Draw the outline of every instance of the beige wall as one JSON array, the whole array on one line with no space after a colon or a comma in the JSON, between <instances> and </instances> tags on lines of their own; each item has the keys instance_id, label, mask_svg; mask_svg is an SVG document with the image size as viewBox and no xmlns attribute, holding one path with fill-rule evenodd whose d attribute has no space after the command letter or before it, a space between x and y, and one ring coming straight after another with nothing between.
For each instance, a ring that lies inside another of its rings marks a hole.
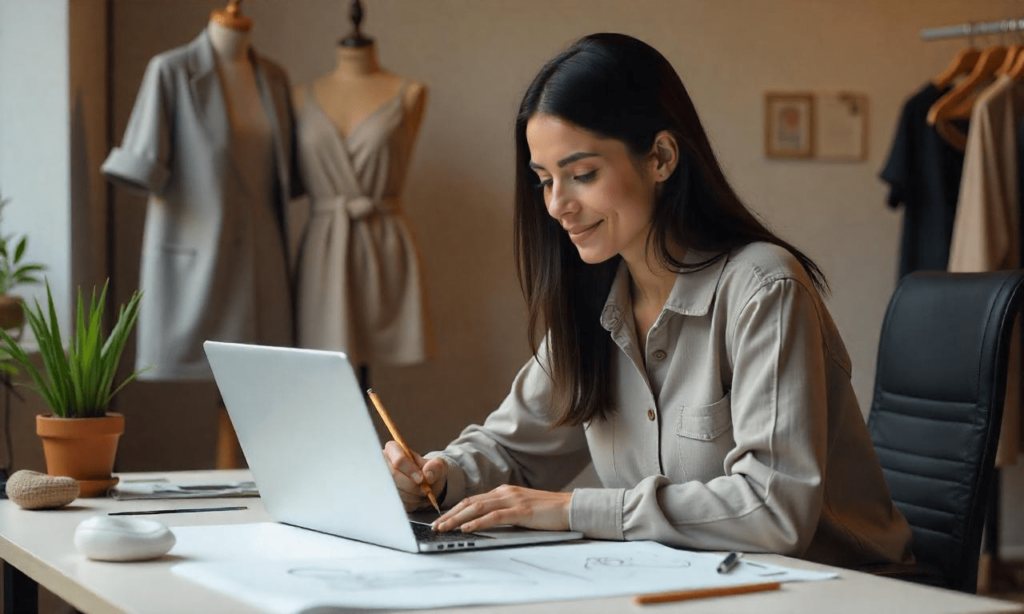
<instances>
[{"instance_id":1,"label":"beige wall","mask_svg":"<svg viewBox=\"0 0 1024 614\"><path fill-rule=\"evenodd\" d=\"M438 416L480 417L504 395L510 378L526 356L522 305L511 260L512 122L518 99L541 63L582 34L607 29L639 36L662 51L676 67L690 91L727 172L742 195L780 233L820 262L833 287L830 305L854 360L856 388L865 411L870 401L878 331L894 283L902 215L884 207L885 188L878 178L903 100L943 67L964 41L924 43L917 34L922 27L1009 16L1019 7L1010 2L890 1L822 2L817 0L749 1L455 1L412 2L380 0L368 2L365 31L377 39L383 64L395 72L416 76L432 86L430 103L406 193L409 215L421 241L432 307L439 328L440 357L431 363L414 369L377 369L374 379L396 410L424 423L418 437L424 447L442 443L463 422ZM767 90L831 90L843 88L865 92L870 99L869 159L861 164L767 160L763 156L763 93ZM258 15L271 4L252 3L260 46L287 66L295 82L302 83L332 67L332 42L346 31L343 2L289 2L295 9L268 33ZM307 9L324 17L313 22L302 18Z\"/></svg>"},{"instance_id":2,"label":"beige wall","mask_svg":"<svg viewBox=\"0 0 1024 614\"><path fill-rule=\"evenodd\" d=\"M878 178L903 100L945 66L964 41L921 42L920 28L1016 16L1020 3L1007 0L861 0L857 2L810 0L368 0L363 31L377 40L385 68L422 80L431 87L428 109L405 192L408 216L420 242L432 314L437 326L439 356L421 367L373 368L373 382L413 446L423 450L443 445L467 422L481 419L503 398L515 373L527 357L522 304L511 259L512 125L519 97L541 63L581 35L596 31L619 31L638 36L662 51L682 75L729 176L748 203L785 237L819 261L833 288L830 306L854 361L856 389L865 412L870 404L879 327L895 278L902 215L884 207L885 188ZM786 90L859 90L870 97L869 158L863 164L768 160L763 157L763 92ZM211 387L136 383L123 393L120 406L130 416L120 460L125 469L210 466L215 391ZM154 53L188 42L202 29L210 10L224 3L204 0L114 0L114 134L120 138L146 63ZM243 10L255 19L254 40L260 51L283 64L297 85L332 69L334 41L348 33L347 2L332 0L262 0L243 3ZM122 301L137 282L143 203L117 190L117 277Z\"/></svg>"}]
</instances>

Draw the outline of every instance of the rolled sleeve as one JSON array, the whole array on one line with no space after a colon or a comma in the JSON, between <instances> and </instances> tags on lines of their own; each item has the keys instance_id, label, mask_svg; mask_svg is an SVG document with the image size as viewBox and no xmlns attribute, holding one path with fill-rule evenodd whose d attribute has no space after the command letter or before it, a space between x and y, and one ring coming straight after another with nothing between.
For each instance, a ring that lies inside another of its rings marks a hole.
<instances>
[{"instance_id":1,"label":"rolled sleeve","mask_svg":"<svg viewBox=\"0 0 1024 614\"><path fill-rule=\"evenodd\" d=\"M167 168L158 161L116 146L110 153L101 168L102 172L110 179L139 192L158 192L168 179L170 174Z\"/></svg>"},{"instance_id":2,"label":"rolled sleeve","mask_svg":"<svg viewBox=\"0 0 1024 614\"><path fill-rule=\"evenodd\" d=\"M138 192L149 193L160 193L169 179L170 140L169 133L171 120L163 81L171 77L165 74L163 62L158 55L148 65L120 147L115 147L108 156L101 168L102 173L111 181Z\"/></svg>"},{"instance_id":3,"label":"rolled sleeve","mask_svg":"<svg viewBox=\"0 0 1024 614\"><path fill-rule=\"evenodd\" d=\"M623 516L625 489L601 488L582 488L573 490L569 513L570 530L582 532L586 536L594 539L623 540Z\"/></svg>"}]
</instances>

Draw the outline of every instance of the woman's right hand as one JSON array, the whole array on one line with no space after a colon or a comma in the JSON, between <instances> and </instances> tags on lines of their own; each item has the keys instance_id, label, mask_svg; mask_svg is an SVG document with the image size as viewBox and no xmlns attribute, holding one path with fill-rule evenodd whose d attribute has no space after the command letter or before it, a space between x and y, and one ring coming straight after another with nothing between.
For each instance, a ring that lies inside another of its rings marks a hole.
<instances>
[{"instance_id":1,"label":"woman's right hand","mask_svg":"<svg viewBox=\"0 0 1024 614\"><path fill-rule=\"evenodd\" d=\"M397 488L406 510L411 511L432 507L430 501L422 487L423 483L428 485L437 499L445 489L447 474L447 464L440 458L425 459L416 452L410 450L415 460L410 460L396 441L388 441L383 449L384 456L387 461Z\"/></svg>"}]
</instances>

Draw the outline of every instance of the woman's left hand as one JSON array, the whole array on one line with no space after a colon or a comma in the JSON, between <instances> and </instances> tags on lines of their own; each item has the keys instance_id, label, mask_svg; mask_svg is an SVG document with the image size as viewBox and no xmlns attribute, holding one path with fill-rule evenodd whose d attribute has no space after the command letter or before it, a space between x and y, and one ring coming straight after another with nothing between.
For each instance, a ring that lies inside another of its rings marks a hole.
<instances>
[{"instance_id":1,"label":"woman's left hand","mask_svg":"<svg viewBox=\"0 0 1024 614\"><path fill-rule=\"evenodd\" d=\"M514 486L502 485L487 493L468 497L446 512L433 525L435 530L445 532L461 528L464 533L488 529L497 525L511 525L544 530L569 530L569 509L572 493L543 491Z\"/></svg>"}]
</instances>

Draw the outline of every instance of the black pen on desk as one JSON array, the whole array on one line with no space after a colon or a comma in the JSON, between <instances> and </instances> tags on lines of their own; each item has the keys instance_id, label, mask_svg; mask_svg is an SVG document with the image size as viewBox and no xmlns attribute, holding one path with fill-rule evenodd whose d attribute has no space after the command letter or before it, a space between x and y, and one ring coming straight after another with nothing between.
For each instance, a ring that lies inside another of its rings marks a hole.
<instances>
[{"instance_id":1,"label":"black pen on desk","mask_svg":"<svg viewBox=\"0 0 1024 614\"><path fill-rule=\"evenodd\" d=\"M107 514L111 516L130 515L149 515L164 514L210 512L246 510L247 506L227 506L225 507L186 508L149 510L114 512L110 512Z\"/></svg>"},{"instance_id":2,"label":"black pen on desk","mask_svg":"<svg viewBox=\"0 0 1024 614\"><path fill-rule=\"evenodd\" d=\"M730 552L718 566L716 571L720 574L725 574L731 572L738 564L743 553L735 552Z\"/></svg>"}]
</instances>

